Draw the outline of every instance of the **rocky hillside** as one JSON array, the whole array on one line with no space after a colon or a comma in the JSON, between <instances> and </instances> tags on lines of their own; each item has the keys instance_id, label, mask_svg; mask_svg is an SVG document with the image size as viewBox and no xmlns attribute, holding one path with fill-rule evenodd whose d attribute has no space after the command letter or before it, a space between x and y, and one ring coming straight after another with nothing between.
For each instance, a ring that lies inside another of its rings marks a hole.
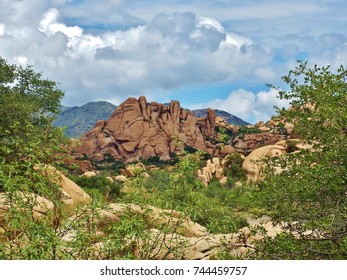
<instances>
[{"instance_id":1,"label":"rocky hillside","mask_svg":"<svg viewBox=\"0 0 347 280\"><path fill-rule=\"evenodd\" d=\"M216 116L225 119L226 122L231 125L242 126L250 125L249 124L249 123L227 112L222 110L215 109ZM207 115L207 109L195 109L197 110L192 110L195 116L199 118L202 117L206 117Z\"/></svg>"},{"instance_id":2,"label":"rocky hillside","mask_svg":"<svg viewBox=\"0 0 347 280\"><path fill-rule=\"evenodd\" d=\"M90 102L82 106L68 107L62 107L61 112L57 117L53 124L58 127L64 127L66 128L65 132L67 137L74 138L78 138L84 133L92 128L98 120L105 120L109 118L112 113L116 108L116 106L108 102L104 101L99 101L97 102Z\"/></svg>"}]
</instances>

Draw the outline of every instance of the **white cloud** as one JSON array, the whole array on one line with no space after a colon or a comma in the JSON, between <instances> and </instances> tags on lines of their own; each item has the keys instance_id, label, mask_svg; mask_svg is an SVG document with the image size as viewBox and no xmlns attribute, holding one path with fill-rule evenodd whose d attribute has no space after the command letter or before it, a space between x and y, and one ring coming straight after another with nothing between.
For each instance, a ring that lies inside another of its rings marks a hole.
<instances>
[{"instance_id":1,"label":"white cloud","mask_svg":"<svg viewBox=\"0 0 347 280\"><path fill-rule=\"evenodd\" d=\"M0 5L0 54L11 62L33 64L36 69L57 82L66 93L65 105L76 105L98 99L113 100L116 104L131 96L147 95L158 101L172 92L179 91L186 87L201 87L222 83L235 84L235 87L253 88L269 83L278 84L279 79L296 65L296 60L300 58L320 64L347 64L346 4L342 1L309 0L304 2L296 0L279 2L274 0L232 1L182 0L168 1L138 1L104 0L101 5L99 1L43 0L1 0ZM273 105L278 103L271 91L254 93L243 90L235 90L225 100L216 100L220 93L210 94L211 103L249 120L266 119L271 115Z\"/></svg>"},{"instance_id":2,"label":"white cloud","mask_svg":"<svg viewBox=\"0 0 347 280\"><path fill-rule=\"evenodd\" d=\"M1 24L0 22L0 36L3 36L5 33L6 25L5 24Z\"/></svg>"},{"instance_id":3,"label":"white cloud","mask_svg":"<svg viewBox=\"0 0 347 280\"><path fill-rule=\"evenodd\" d=\"M255 70L255 76L258 80L263 81L264 81L267 83L269 83L274 80L278 78L277 75L277 74L273 68L269 66L264 66L266 67L260 67Z\"/></svg>"},{"instance_id":4,"label":"white cloud","mask_svg":"<svg viewBox=\"0 0 347 280\"><path fill-rule=\"evenodd\" d=\"M197 104L193 106L196 108L204 108L209 107L214 109L218 109L226 111L232 114L252 123L257 122L261 120L266 121L270 119L274 115L276 111L274 105L280 108L284 107L288 107L289 103L287 100L280 100L278 97L278 92L272 88L268 91L261 91L256 93L246 90L242 89L238 89L229 93L229 95L224 99L216 99L206 103L202 104Z\"/></svg>"},{"instance_id":5,"label":"white cloud","mask_svg":"<svg viewBox=\"0 0 347 280\"><path fill-rule=\"evenodd\" d=\"M19 57L15 57L15 60L17 64L22 65L26 65L28 62L28 58L24 56L17 56Z\"/></svg>"},{"instance_id":6,"label":"white cloud","mask_svg":"<svg viewBox=\"0 0 347 280\"><path fill-rule=\"evenodd\" d=\"M193 13L158 14L147 24L138 26L123 30L109 31L95 35L87 33L81 28L77 26L69 26L62 22L62 17L57 9L49 9L42 17L36 30L38 39L36 49L34 49L35 44L31 44L31 49L26 49L24 53L35 66L61 81L63 87L68 93L65 100L70 103L83 103L95 98L112 100L116 97L123 100L130 95L137 96L154 92L163 93L177 89L187 84L205 84L223 81L235 81L241 78L244 73L249 73L254 76L252 67L263 67L268 60L270 54L248 38L224 31L220 22L213 18L203 17L198 17ZM37 49L41 46L44 50L39 57Z\"/></svg>"},{"instance_id":7,"label":"white cloud","mask_svg":"<svg viewBox=\"0 0 347 280\"><path fill-rule=\"evenodd\" d=\"M196 26L199 28L215 29L216 30L221 33L225 32L224 31L224 29L220 22L218 22L215 18L207 17L200 17L198 22Z\"/></svg>"},{"instance_id":8,"label":"white cloud","mask_svg":"<svg viewBox=\"0 0 347 280\"><path fill-rule=\"evenodd\" d=\"M42 33L43 32L49 36L56 34L57 32L61 32L70 38L75 37L79 37L83 34L83 29L77 26L69 27L64 24L58 22L59 12L57 9L49 9L44 15L39 25L39 29Z\"/></svg>"}]
</instances>

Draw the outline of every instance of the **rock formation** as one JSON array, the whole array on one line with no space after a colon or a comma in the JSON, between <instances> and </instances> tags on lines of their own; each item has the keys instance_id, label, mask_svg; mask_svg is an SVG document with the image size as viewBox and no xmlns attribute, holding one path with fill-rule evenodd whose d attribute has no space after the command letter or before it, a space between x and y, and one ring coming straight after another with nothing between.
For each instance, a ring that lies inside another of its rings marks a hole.
<instances>
[{"instance_id":1,"label":"rock formation","mask_svg":"<svg viewBox=\"0 0 347 280\"><path fill-rule=\"evenodd\" d=\"M286 137L287 136L276 133L269 132L266 132L262 133L256 133L242 134L238 136L233 140L231 145L235 148L236 151L242 154L247 155L259 147L266 145L273 145L279 141L282 140L286 139Z\"/></svg>"},{"instance_id":2,"label":"rock formation","mask_svg":"<svg viewBox=\"0 0 347 280\"><path fill-rule=\"evenodd\" d=\"M262 175L263 168L267 165L262 161L269 158L284 156L288 153L295 153L301 150L307 150L314 151L312 144L308 144L299 139L290 139L288 140L282 140L277 142L273 145L267 145L256 149L251 152L245 159L242 166L246 173L246 177L248 181L259 181L263 179L263 173ZM274 168L274 174L280 174L283 170L278 166ZM292 145L292 148L289 147Z\"/></svg>"},{"instance_id":3,"label":"rock formation","mask_svg":"<svg viewBox=\"0 0 347 280\"><path fill-rule=\"evenodd\" d=\"M169 106L154 102L148 103L145 97L141 96L139 99L133 98L129 98L116 109L108 121L98 121L93 129L82 136L81 141L82 144L76 149L76 153L92 155L96 158L101 159L102 155L109 154L118 159L130 161L136 160L140 158L149 158L154 156L158 156L163 160L170 159L170 154L176 152L182 151L185 146L191 146L199 150L204 150L211 153L211 144L205 140L208 137L213 137L215 125L215 114L213 110L208 110L207 118L196 119L193 113L180 107L179 101L171 101Z\"/></svg>"},{"instance_id":4,"label":"rock formation","mask_svg":"<svg viewBox=\"0 0 347 280\"><path fill-rule=\"evenodd\" d=\"M212 179L214 177L219 180L220 183L226 183L227 179L224 174L224 169L226 161L224 158L221 162L219 158L212 158L212 160L207 160L206 166L201 169L198 170L197 175L200 181L202 181L205 186L208 186L208 184Z\"/></svg>"}]
</instances>

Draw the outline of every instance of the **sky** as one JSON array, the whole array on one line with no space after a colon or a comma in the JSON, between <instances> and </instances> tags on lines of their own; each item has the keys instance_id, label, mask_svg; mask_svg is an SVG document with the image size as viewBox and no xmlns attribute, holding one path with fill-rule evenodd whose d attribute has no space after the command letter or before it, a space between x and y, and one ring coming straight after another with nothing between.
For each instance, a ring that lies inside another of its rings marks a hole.
<instances>
[{"instance_id":1,"label":"sky","mask_svg":"<svg viewBox=\"0 0 347 280\"><path fill-rule=\"evenodd\" d=\"M297 60L307 61L311 65L317 64L321 66L330 65L334 68L347 64L347 5L345 0L220 0L216 1L200 0L57 0L0 0L0 56L10 63L21 65L31 65L46 78L58 82L58 87L66 93L62 103L66 106L79 106L91 101L105 100L118 105L129 97L147 96L147 101L167 102L178 99L183 107L192 109L209 107L224 110L252 123L262 120L266 121L275 113L274 106L288 107L288 101L278 99L276 90L266 87L266 83L285 88L281 78L297 65Z\"/></svg>"}]
</instances>

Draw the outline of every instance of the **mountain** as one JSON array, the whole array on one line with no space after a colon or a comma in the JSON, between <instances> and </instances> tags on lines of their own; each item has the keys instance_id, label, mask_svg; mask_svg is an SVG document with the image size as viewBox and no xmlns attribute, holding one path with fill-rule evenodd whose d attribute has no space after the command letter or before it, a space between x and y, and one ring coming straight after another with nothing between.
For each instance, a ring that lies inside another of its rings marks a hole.
<instances>
[{"instance_id":1,"label":"mountain","mask_svg":"<svg viewBox=\"0 0 347 280\"><path fill-rule=\"evenodd\" d=\"M230 124L240 126L245 126L251 124L247 122L225 111L216 109L215 108L216 116L221 117L222 117ZM195 116L199 118L202 117L206 117L207 115L207 109L195 109L197 110L192 110Z\"/></svg>"},{"instance_id":2,"label":"mountain","mask_svg":"<svg viewBox=\"0 0 347 280\"><path fill-rule=\"evenodd\" d=\"M95 124L98 120L107 120L117 107L117 106L105 101L99 101L95 102L90 102L82 106L68 107L62 106L61 112L57 117L53 124L58 127L66 127L65 133L67 137L74 138L78 138L87 131L93 128Z\"/></svg>"},{"instance_id":3,"label":"mountain","mask_svg":"<svg viewBox=\"0 0 347 280\"><path fill-rule=\"evenodd\" d=\"M98 120L107 120L115 110L118 107L106 101L99 101L95 102L89 102L82 106L66 107L62 105L61 112L57 117L53 124L58 127L66 127L65 133L67 137L73 138L77 138L81 136L86 132L93 128L95 124ZM216 116L224 117L229 124L242 126L250 124L237 117L224 111L216 109ZM194 115L199 118L205 118L207 115L207 109L198 109L193 111ZM167 106L170 104L162 104Z\"/></svg>"}]
</instances>

